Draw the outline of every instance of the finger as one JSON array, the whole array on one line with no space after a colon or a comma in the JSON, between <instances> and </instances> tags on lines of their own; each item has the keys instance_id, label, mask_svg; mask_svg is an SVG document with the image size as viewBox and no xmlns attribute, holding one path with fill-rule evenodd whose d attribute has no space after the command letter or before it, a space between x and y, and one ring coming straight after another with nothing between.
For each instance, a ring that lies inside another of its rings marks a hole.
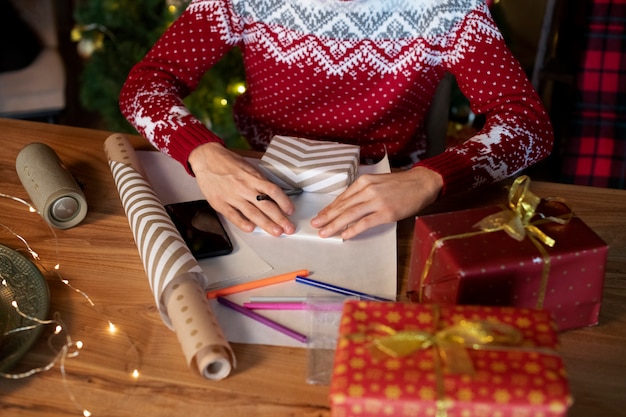
<instances>
[{"instance_id":1,"label":"finger","mask_svg":"<svg viewBox=\"0 0 626 417\"><path fill-rule=\"evenodd\" d=\"M278 207L283 214L290 215L295 212L295 207L290 197L288 197L282 189L274 184L269 183L272 186L262 187L267 189L266 191L256 196L256 200L261 202L257 205L260 207L271 207L266 203L271 203ZM269 197L266 199L260 199L259 196L262 195Z\"/></svg>"},{"instance_id":2,"label":"finger","mask_svg":"<svg viewBox=\"0 0 626 417\"><path fill-rule=\"evenodd\" d=\"M322 228L328 226L331 222L336 221L339 217L349 215L352 211L357 210L359 206L366 203L366 196L362 193L347 195L345 193L340 195L331 203L322 209L311 221L311 225L316 228Z\"/></svg>"},{"instance_id":3,"label":"finger","mask_svg":"<svg viewBox=\"0 0 626 417\"><path fill-rule=\"evenodd\" d=\"M321 220L324 224L320 228L319 233L320 237L330 237L336 235L336 234L345 230L351 225L355 223L367 215L371 214L373 209L368 206L370 205L363 203L352 205L352 206L345 210L337 212L337 216L332 212L322 215Z\"/></svg>"},{"instance_id":4,"label":"finger","mask_svg":"<svg viewBox=\"0 0 626 417\"><path fill-rule=\"evenodd\" d=\"M382 224L386 223L381 217L375 214L371 214L360 219L356 222L348 226L341 234L342 240L348 240L353 238L370 229Z\"/></svg>"},{"instance_id":5,"label":"finger","mask_svg":"<svg viewBox=\"0 0 626 417\"><path fill-rule=\"evenodd\" d=\"M241 230L248 233L253 232L257 226L272 236L279 236L284 233L290 232L293 233L294 226L289 224L284 228L270 219L261 211L256 208L251 204L247 204L247 208L243 207L239 209L229 206L225 209L222 212L225 217L237 227Z\"/></svg>"},{"instance_id":6,"label":"finger","mask_svg":"<svg viewBox=\"0 0 626 417\"><path fill-rule=\"evenodd\" d=\"M248 233L252 232L255 229L256 225L252 222L243 216L240 211L237 210L231 206L227 206L220 211L228 221L232 223L241 230Z\"/></svg>"},{"instance_id":7,"label":"finger","mask_svg":"<svg viewBox=\"0 0 626 417\"><path fill-rule=\"evenodd\" d=\"M247 201L239 208L243 216L260 228L269 234L275 236L279 236L284 233L291 234L295 231L295 227L275 203L268 201L256 201L255 197L253 202Z\"/></svg>"},{"instance_id":8,"label":"finger","mask_svg":"<svg viewBox=\"0 0 626 417\"><path fill-rule=\"evenodd\" d=\"M366 174L359 177L344 191L336 197L334 201L320 211L314 220L321 226L331 220L335 217L357 205L374 198L372 187L376 182L380 180L381 175L370 175Z\"/></svg>"},{"instance_id":9,"label":"finger","mask_svg":"<svg viewBox=\"0 0 626 417\"><path fill-rule=\"evenodd\" d=\"M257 206L267 219L266 223L263 219L259 225L259 226L265 229L264 227L274 227L273 224L278 225L282 229L282 233L289 234L293 234L295 231L295 226L275 202L271 200L258 201Z\"/></svg>"}]
</instances>

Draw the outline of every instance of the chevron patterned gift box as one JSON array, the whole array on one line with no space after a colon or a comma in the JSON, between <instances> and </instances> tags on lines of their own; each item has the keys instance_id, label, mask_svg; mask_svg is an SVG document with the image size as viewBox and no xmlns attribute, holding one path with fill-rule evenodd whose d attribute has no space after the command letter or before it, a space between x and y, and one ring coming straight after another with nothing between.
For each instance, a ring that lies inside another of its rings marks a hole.
<instances>
[{"instance_id":1,"label":"chevron patterned gift box","mask_svg":"<svg viewBox=\"0 0 626 417\"><path fill-rule=\"evenodd\" d=\"M339 194L349 186L354 180L358 169L360 150L359 146L331 142L284 136L274 136L260 162L260 166L267 175L268 179L286 189L295 188L301 188L307 192L334 194Z\"/></svg>"}]
</instances>

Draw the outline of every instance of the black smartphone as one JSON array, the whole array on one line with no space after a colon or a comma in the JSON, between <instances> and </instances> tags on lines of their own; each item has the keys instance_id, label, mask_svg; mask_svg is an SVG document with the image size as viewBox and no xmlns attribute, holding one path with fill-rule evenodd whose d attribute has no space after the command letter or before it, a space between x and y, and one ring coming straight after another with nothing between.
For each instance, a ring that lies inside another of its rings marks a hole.
<instances>
[{"instance_id":1,"label":"black smartphone","mask_svg":"<svg viewBox=\"0 0 626 417\"><path fill-rule=\"evenodd\" d=\"M167 212L192 253L197 259L201 259L224 255L231 253L233 249L232 243L217 214L206 200L193 201L169 204L164 206Z\"/></svg>"}]
</instances>

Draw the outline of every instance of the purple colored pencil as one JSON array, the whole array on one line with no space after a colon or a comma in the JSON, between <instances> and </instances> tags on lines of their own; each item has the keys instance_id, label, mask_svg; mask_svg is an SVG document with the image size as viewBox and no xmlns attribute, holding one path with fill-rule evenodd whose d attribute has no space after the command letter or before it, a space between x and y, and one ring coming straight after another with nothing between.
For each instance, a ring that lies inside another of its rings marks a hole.
<instances>
[{"instance_id":1,"label":"purple colored pencil","mask_svg":"<svg viewBox=\"0 0 626 417\"><path fill-rule=\"evenodd\" d=\"M234 310L248 317L269 327L290 337L303 343L307 343L308 339L307 336L300 333L261 315L251 310L237 304L223 297L217 297L217 301L221 304Z\"/></svg>"}]
</instances>

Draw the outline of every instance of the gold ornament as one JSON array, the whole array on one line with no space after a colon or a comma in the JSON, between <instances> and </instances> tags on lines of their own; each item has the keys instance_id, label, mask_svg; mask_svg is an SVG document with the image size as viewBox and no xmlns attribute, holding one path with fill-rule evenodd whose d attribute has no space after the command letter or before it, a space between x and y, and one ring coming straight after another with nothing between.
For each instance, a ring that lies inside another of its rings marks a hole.
<instances>
[{"instance_id":1,"label":"gold ornament","mask_svg":"<svg viewBox=\"0 0 626 417\"><path fill-rule=\"evenodd\" d=\"M95 37L89 38L83 37L78 41L77 46L78 55L85 59L90 58L93 54L95 52L102 49L104 45L104 35L98 31L94 36Z\"/></svg>"}]
</instances>

